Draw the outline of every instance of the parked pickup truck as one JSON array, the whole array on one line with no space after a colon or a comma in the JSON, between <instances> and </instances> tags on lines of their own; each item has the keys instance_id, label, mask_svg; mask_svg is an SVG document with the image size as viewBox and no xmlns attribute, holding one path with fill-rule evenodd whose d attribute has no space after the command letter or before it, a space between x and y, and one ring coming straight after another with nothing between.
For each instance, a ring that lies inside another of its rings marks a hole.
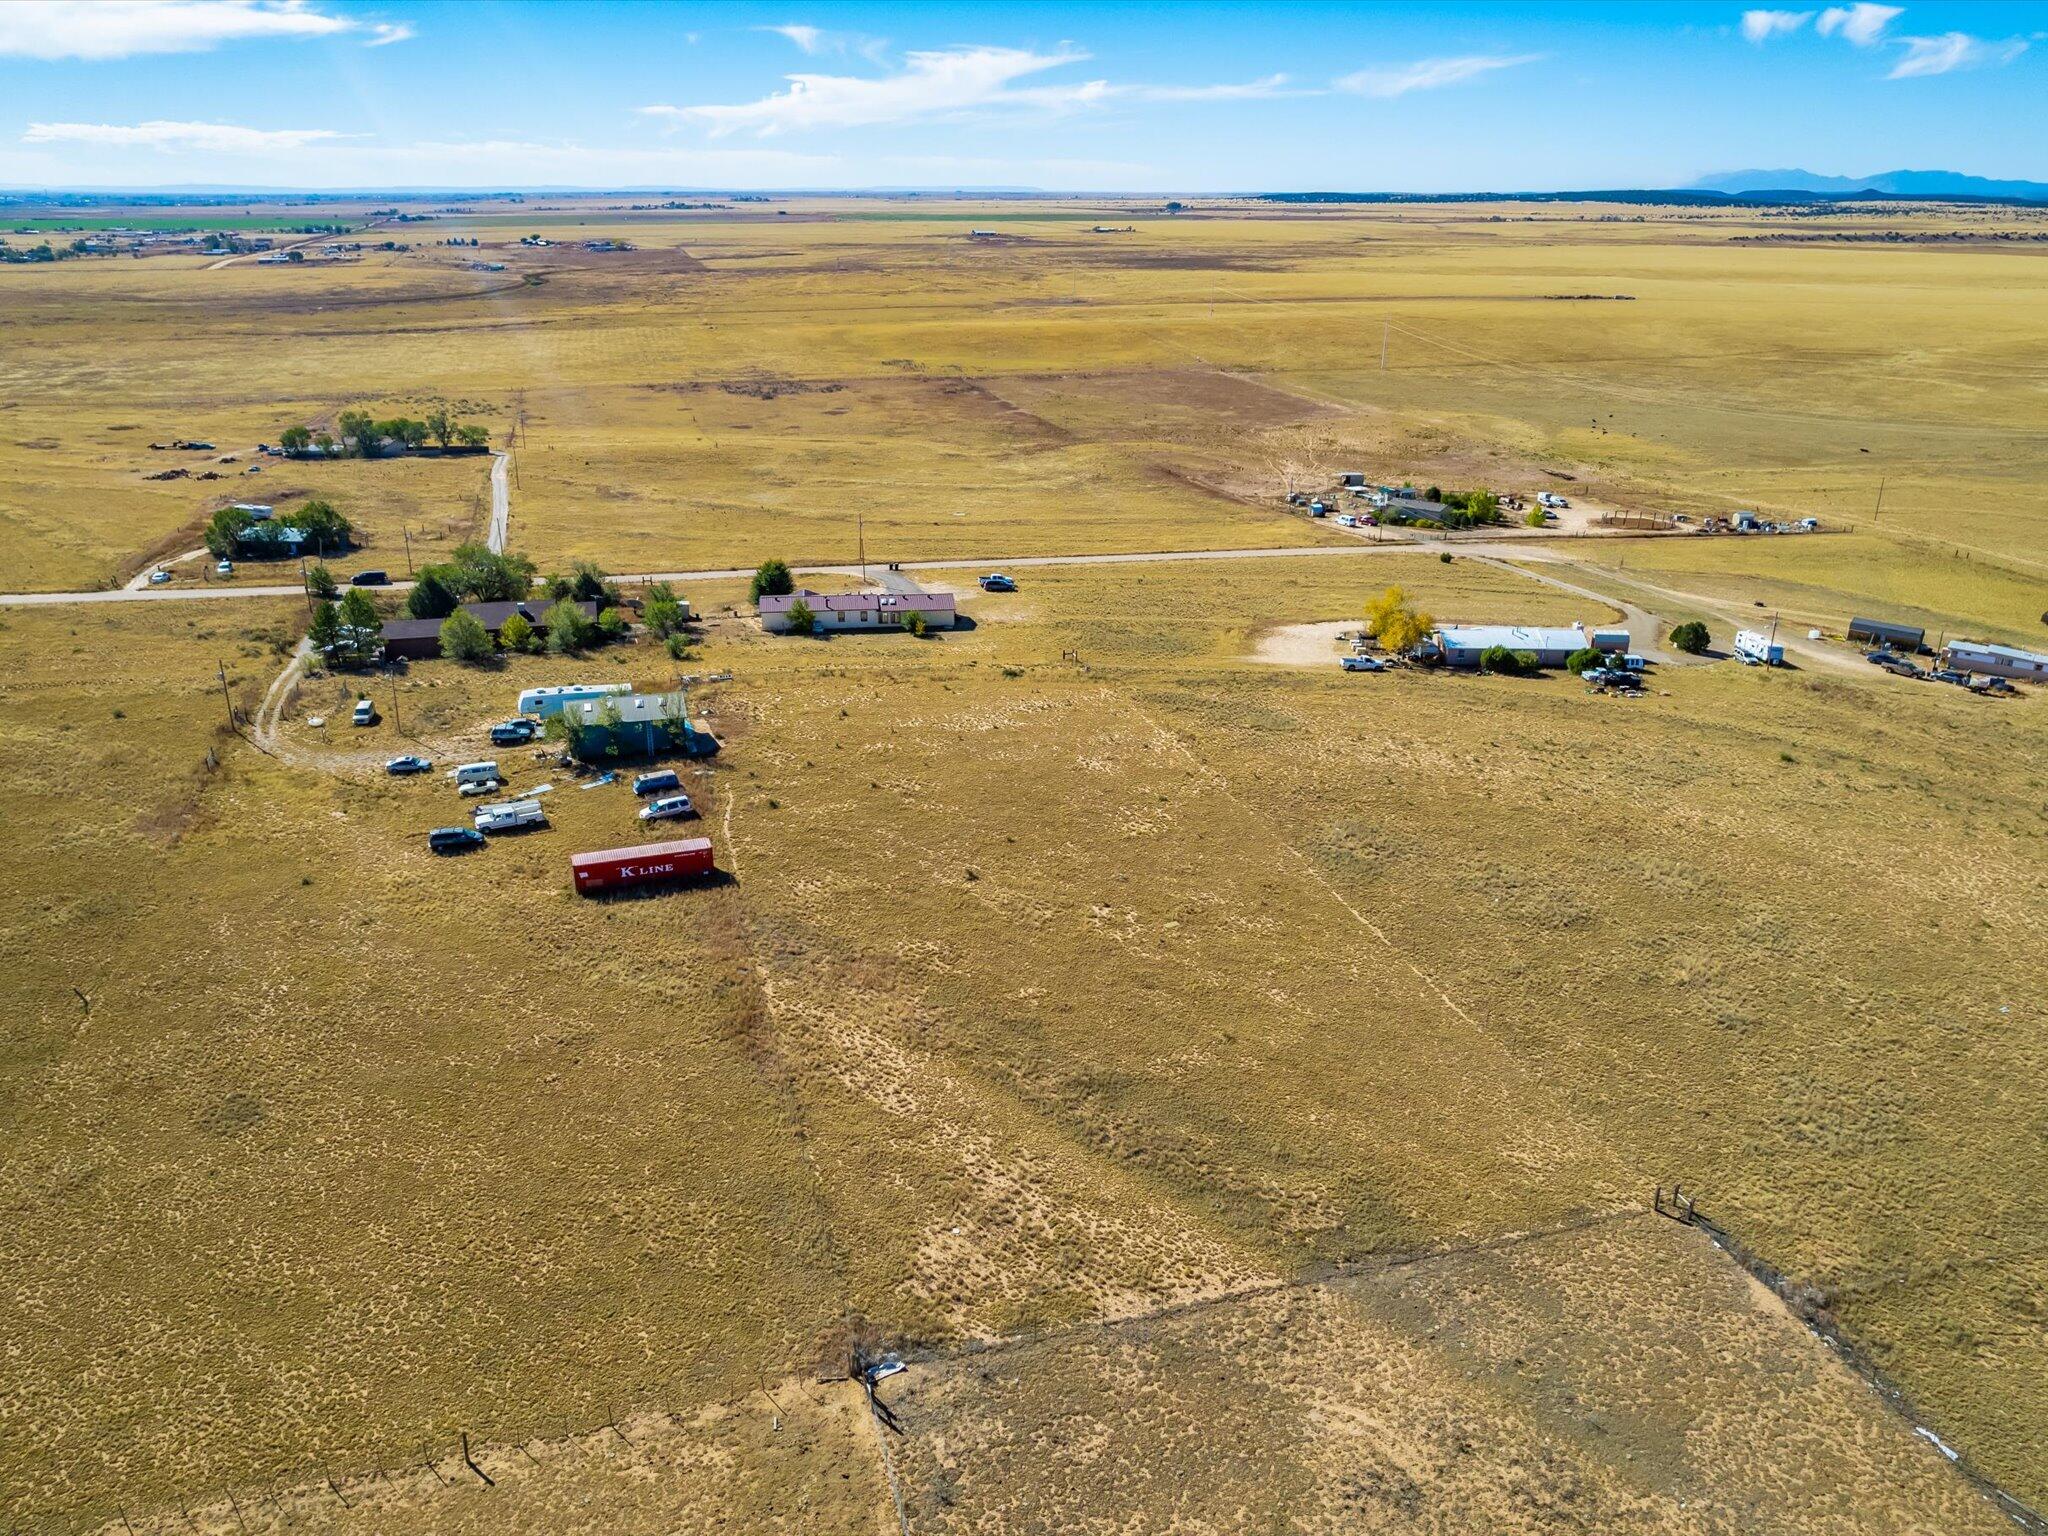
<instances>
[{"instance_id":1,"label":"parked pickup truck","mask_svg":"<svg viewBox=\"0 0 2048 1536\"><path fill-rule=\"evenodd\" d=\"M546 815L541 803L533 798L479 806L474 813L475 829L481 833L498 833L545 825Z\"/></svg>"}]
</instances>

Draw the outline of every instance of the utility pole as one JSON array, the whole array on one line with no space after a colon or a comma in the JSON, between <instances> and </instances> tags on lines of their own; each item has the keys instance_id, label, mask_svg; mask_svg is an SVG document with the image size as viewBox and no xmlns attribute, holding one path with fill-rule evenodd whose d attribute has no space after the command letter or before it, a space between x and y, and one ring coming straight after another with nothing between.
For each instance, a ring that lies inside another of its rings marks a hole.
<instances>
[{"instance_id":1,"label":"utility pole","mask_svg":"<svg viewBox=\"0 0 2048 1536\"><path fill-rule=\"evenodd\" d=\"M857 545L862 581L866 581L866 566L864 550L864 514L857 512Z\"/></svg>"},{"instance_id":2,"label":"utility pole","mask_svg":"<svg viewBox=\"0 0 2048 1536\"><path fill-rule=\"evenodd\" d=\"M302 592L305 598L308 612L312 611L313 604L310 589L309 575L305 556L301 552L300 559L302 586Z\"/></svg>"},{"instance_id":3,"label":"utility pole","mask_svg":"<svg viewBox=\"0 0 2048 1536\"><path fill-rule=\"evenodd\" d=\"M1876 501L1874 513L1874 521L1881 519L1882 504L1886 481L1886 477L1881 476Z\"/></svg>"},{"instance_id":4,"label":"utility pole","mask_svg":"<svg viewBox=\"0 0 2048 1536\"><path fill-rule=\"evenodd\" d=\"M402 727L400 721L399 696L399 682L397 677L394 673L392 681L393 725L395 731L402 732Z\"/></svg>"},{"instance_id":5,"label":"utility pole","mask_svg":"<svg viewBox=\"0 0 2048 1536\"><path fill-rule=\"evenodd\" d=\"M409 529L402 525L401 530L404 541L408 568L408 577L414 576L415 572L410 548Z\"/></svg>"},{"instance_id":6,"label":"utility pole","mask_svg":"<svg viewBox=\"0 0 2048 1536\"><path fill-rule=\"evenodd\" d=\"M217 661L217 670L220 682L230 730L235 732L238 728L232 698L225 672L224 662Z\"/></svg>"}]
</instances>

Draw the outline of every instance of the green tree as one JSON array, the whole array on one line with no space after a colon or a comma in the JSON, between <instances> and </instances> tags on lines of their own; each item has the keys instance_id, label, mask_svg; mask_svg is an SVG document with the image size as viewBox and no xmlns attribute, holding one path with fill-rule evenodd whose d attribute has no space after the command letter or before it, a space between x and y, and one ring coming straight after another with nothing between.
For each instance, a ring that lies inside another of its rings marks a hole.
<instances>
[{"instance_id":1,"label":"green tree","mask_svg":"<svg viewBox=\"0 0 2048 1536\"><path fill-rule=\"evenodd\" d=\"M548 652L559 655L579 653L589 643L591 622L572 600L563 599L553 604L543 616Z\"/></svg>"},{"instance_id":2,"label":"green tree","mask_svg":"<svg viewBox=\"0 0 2048 1536\"><path fill-rule=\"evenodd\" d=\"M1443 492L1439 486L1433 485L1426 490L1425 499L1434 502L1443 502Z\"/></svg>"},{"instance_id":3,"label":"green tree","mask_svg":"<svg viewBox=\"0 0 2048 1536\"><path fill-rule=\"evenodd\" d=\"M339 641L341 633L341 624L334 602L323 600L315 604L309 625L308 636L316 652L324 656L330 653Z\"/></svg>"},{"instance_id":4,"label":"green tree","mask_svg":"<svg viewBox=\"0 0 2048 1536\"><path fill-rule=\"evenodd\" d=\"M313 446L320 454L325 455L329 454L335 445L335 439L326 431L315 432L313 439Z\"/></svg>"},{"instance_id":5,"label":"green tree","mask_svg":"<svg viewBox=\"0 0 2048 1536\"><path fill-rule=\"evenodd\" d=\"M506 620L499 630L499 642L502 648L509 653L519 654L531 652L537 648L537 641L533 627L523 615L515 610Z\"/></svg>"},{"instance_id":6,"label":"green tree","mask_svg":"<svg viewBox=\"0 0 2048 1536\"><path fill-rule=\"evenodd\" d=\"M351 444L362 456L373 456L377 450L380 436L375 419L366 411L352 409L341 411L337 421L337 426L343 440Z\"/></svg>"},{"instance_id":7,"label":"green tree","mask_svg":"<svg viewBox=\"0 0 2048 1536\"><path fill-rule=\"evenodd\" d=\"M448 568L444 566L429 566L419 572L405 604L407 614L414 619L445 619L459 608L460 598L450 580Z\"/></svg>"},{"instance_id":8,"label":"green tree","mask_svg":"<svg viewBox=\"0 0 2048 1536\"><path fill-rule=\"evenodd\" d=\"M436 404L427 414L424 420L424 427L442 449L446 449L450 446L457 425L453 420L445 406Z\"/></svg>"},{"instance_id":9,"label":"green tree","mask_svg":"<svg viewBox=\"0 0 2048 1536\"><path fill-rule=\"evenodd\" d=\"M750 601L757 604L763 595L785 595L794 591L794 580L788 565L779 558L771 557L760 564L750 583Z\"/></svg>"},{"instance_id":10,"label":"green tree","mask_svg":"<svg viewBox=\"0 0 2048 1536\"><path fill-rule=\"evenodd\" d=\"M1710 643L1708 627L1700 620L1688 620L1672 628L1670 639L1675 648L1688 654L1700 654L1706 651Z\"/></svg>"},{"instance_id":11,"label":"green tree","mask_svg":"<svg viewBox=\"0 0 2048 1536\"><path fill-rule=\"evenodd\" d=\"M440 627L439 635L442 653L453 660L472 665L490 660L494 654L494 646L489 631L474 615L459 609L446 617Z\"/></svg>"},{"instance_id":12,"label":"green tree","mask_svg":"<svg viewBox=\"0 0 2048 1536\"><path fill-rule=\"evenodd\" d=\"M308 501L288 515L288 525L299 529L318 552L347 548L353 536L352 526L348 519L323 498Z\"/></svg>"},{"instance_id":13,"label":"green tree","mask_svg":"<svg viewBox=\"0 0 2048 1536\"><path fill-rule=\"evenodd\" d=\"M927 615L921 610L912 608L904 611L902 619L903 628L914 638L923 638L928 632L930 627Z\"/></svg>"},{"instance_id":14,"label":"green tree","mask_svg":"<svg viewBox=\"0 0 2048 1536\"><path fill-rule=\"evenodd\" d=\"M1543 508L1531 508L1525 515L1523 520L1526 526L1539 529L1545 527L1547 522Z\"/></svg>"},{"instance_id":15,"label":"green tree","mask_svg":"<svg viewBox=\"0 0 2048 1536\"><path fill-rule=\"evenodd\" d=\"M456 436L459 443L466 448L480 449L488 446L490 436L486 428L474 425L463 425L456 429Z\"/></svg>"},{"instance_id":16,"label":"green tree","mask_svg":"<svg viewBox=\"0 0 2048 1536\"><path fill-rule=\"evenodd\" d=\"M615 605L603 608L598 615L597 624L598 632L607 643L615 642L625 637L630 628L630 621L622 608Z\"/></svg>"},{"instance_id":17,"label":"green tree","mask_svg":"<svg viewBox=\"0 0 2048 1536\"><path fill-rule=\"evenodd\" d=\"M288 454L302 453L312 444L312 434L304 425L294 425L284 429L280 437L280 446Z\"/></svg>"},{"instance_id":18,"label":"green tree","mask_svg":"<svg viewBox=\"0 0 2048 1536\"><path fill-rule=\"evenodd\" d=\"M352 627L381 627L381 621L374 604L366 592L360 588L351 587L339 603L339 616L343 624Z\"/></svg>"},{"instance_id":19,"label":"green tree","mask_svg":"<svg viewBox=\"0 0 2048 1536\"><path fill-rule=\"evenodd\" d=\"M332 571L324 562L316 562L307 570L306 581L307 591L316 598L331 602L337 597L339 590L338 583Z\"/></svg>"},{"instance_id":20,"label":"green tree","mask_svg":"<svg viewBox=\"0 0 2048 1536\"><path fill-rule=\"evenodd\" d=\"M656 583L648 589L643 606L643 621L650 632L666 640L682 629L686 621L687 610L669 583Z\"/></svg>"},{"instance_id":21,"label":"green tree","mask_svg":"<svg viewBox=\"0 0 2048 1536\"><path fill-rule=\"evenodd\" d=\"M816 625L816 614L803 600L799 599L793 603L788 611L787 620L791 630L796 633L808 635L814 632Z\"/></svg>"},{"instance_id":22,"label":"green tree","mask_svg":"<svg viewBox=\"0 0 2048 1536\"><path fill-rule=\"evenodd\" d=\"M203 537L204 546L218 559L231 559L238 552L241 537L255 521L250 512L231 505L219 509L212 514Z\"/></svg>"},{"instance_id":23,"label":"green tree","mask_svg":"<svg viewBox=\"0 0 2048 1536\"><path fill-rule=\"evenodd\" d=\"M1574 675L1582 675L1587 669L1604 667L1606 660L1605 653L1589 646L1574 651L1566 660L1566 670Z\"/></svg>"},{"instance_id":24,"label":"green tree","mask_svg":"<svg viewBox=\"0 0 2048 1536\"><path fill-rule=\"evenodd\" d=\"M511 601L525 598L530 591L535 568L533 562L522 555L495 553L482 543L465 543L454 551L452 563L457 578L451 583L463 596L481 601Z\"/></svg>"}]
</instances>

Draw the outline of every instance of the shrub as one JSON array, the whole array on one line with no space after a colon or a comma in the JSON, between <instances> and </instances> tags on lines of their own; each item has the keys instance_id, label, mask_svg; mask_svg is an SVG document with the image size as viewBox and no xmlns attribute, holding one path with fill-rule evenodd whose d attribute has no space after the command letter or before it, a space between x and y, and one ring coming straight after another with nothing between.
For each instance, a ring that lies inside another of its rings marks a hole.
<instances>
[{"instance_id":1,"label":"shrub","mask_svg":"<svg viewBox=\"0 0 2048 1536\"><path fill-rule=\"evenodd\" d=\"M903 615L903 627L913 638L922 638L928 633L930 626L926 614L919 609L909 609Z\"/></svg>"},{"instance_id":2,"label":"shrub","mask_svg":"<svg viewBox=\"0 0 2048 1536\"><path fill-rule=\"evenodd\" d=\"M1486 647L1481 653L1480 662L1482 670L1503 675L1519 675L1524 669L1523 658L1530 653L1516 651L1502 644ZM1529 656L1530 663L1534 661L1533 656Z\"/></svg>"},{"instance_id":3,"label":"shrub","mask_svg":"<svg viewBox=\"0 0 2048 1536\"><path fill-rule=\"evenodd\" d=\"M816 614L806 603L800 599L793 603L788 612L788 621L792 632L809 635L814 632L816 625Z\"/></svg>"},{"instance_id":4,"label":"shrub","mask_svg":"<svg viewBox=\"0 0 2048 1536\"><path fill-rule=\"evenodd\" d=\"M669 638L682 628L685 622L685 609L681 600L668 583L657 583L648 588L643 607L643 621L650 632L665 639Z\"/></svg>"},{"instance_id":5,"label":"shrub","mask_svg":"<svg viewBox=\"0 0 2048 1536\"><path fill-rule=\"evenodd\" d=\"M1688 654L1702 654L1708 647L1711 638L1707 627L1702 621L1688 620L1674 627L1670 636L1671 642L1675 648Z\"/></svg>"},{"instance_id":6,"label":"shrub","mask_svg":"<svg viewBox=\"0 0 2048 1536\"><path fill-rule=\"evenodd\" d=\"M553 654L571 654L581 651L590 641L591 622L572 601L565 599L552 604L544 616L547 650Z\"/></svg>"},{"instance_id":7,"label":"shrub","mask_svg":"<svg viewBox=\"0 0 2048 1536\"><path fill-rule=\"evenodd\" d=\"M1580 675L1590 668L1604 666L1606 658L1603 652L1591 647L1586 647L1574 651L1566 660L1566 670L1574 675Z\"/></svg>"},{"instance_id":8,"label":"shrub","mask_svg":"<svg viewBox=\"0 0 2048 1536\"><path fill-rule=\"evenodd\" d=\"M625 612L616 605L602 608L597 620L597 628L602 638L608 643L622 639L628 632L630 625Z\"/></svg>"},{"instance_id":9,"label":"shrub","mask_svg":"<svg viewBox=\"0 0 2048 1536\"><path fill-rule=\"evenodd\" d=\"M750 582L750 601L757 603L763 595L785 595L794 591L794 579L787 564L779 558L771 558L761 563Z\"/></svg>"},{"instance_id":10,"label":"shrub","mask_svg":"<svg viewBox=\"0 0 2048 1536\"><path fill-rule=\"evenodd\" d=\"M505 651L516 654L532 652L538 648L538 641L533 627L523 614L514 611L500 628L499 644Z\"/></svg>"},{"instance_id":11,"label":"shrub","mask_svg":"<svg viewBox=\"0 0 2048 1536\"><path fill-rule=\"evenodd\" d=\"M1454 557L1448 552L1442 552L1439 556L1440 562L1446 564L1452 563Z\"/></svg>"},{"instance_id":12,"label":"shrub","mask_svg":"<svg viewBox=\"0 0 2048 1536\"><path fill-rule=\"evenodd\" d=\"M1546 526L1546 518L1542 508L1531 508L1524 516L1524 525L1533 528L1542 528Z\"/></svg>"},{"instance_id":13,"label":"shrub","mask_svg":"<svg viewBox=\"0 0 2048 1536\"><path fill-rule=\"evenodd\" d=\"M330 601L336 598L339 592L338 582L329 567L323 562L316 562L307 570L306 585L308 593L318 599Z\"/></svg>"},{"instance_id":14,"label":"shrub","mask_svg":"<svg viewBox=\"0 0 2048 1536\"><path fill-rule=\"evenodd\" d=\"M487 629L474 615L458 610L443 619L439 632L441 648L444 655L459 662L474 665L491 659L494 653L493 641Z\"/></svg>"}]
</instances>

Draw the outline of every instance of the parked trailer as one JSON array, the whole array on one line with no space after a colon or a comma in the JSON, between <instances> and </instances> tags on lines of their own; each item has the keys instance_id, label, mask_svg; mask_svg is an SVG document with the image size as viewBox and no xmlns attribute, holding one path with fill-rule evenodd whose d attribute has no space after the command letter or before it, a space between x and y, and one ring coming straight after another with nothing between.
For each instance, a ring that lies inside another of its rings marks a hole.
<instances>
[{"instance_id":1,"label":"parked trailer","mask_svg":"<svg viewBox=\"0 0 2048 1536\"><path fill-rule=\"evenodd\" d=\"M1735 657L1747 665L1783 666L1784 662L1784 648L1763 632L1745 630L1735 633L1733 645Z\"/></svg>"},{"instance_id":2,"label":"parked trailer","mask_svg":"<svg viewBox=\"0 0 2048 1536\"><path fill-rule=\"evenodd\" d=\"M571 855L570 863L577 893L590 895L707 875L714 871L713 847L709 839L697 838Z\"/></svg>"},{"instance_id":3,"label":"parked trailer","mask_svg":"<svg viewBox=\"0 0 2048 1536\"><path fill-rule=\"evenodd\" d=\"M615 695L631 693L632 684L619 683L545 686L526 689L519 694L517 706L517 714L544 717L560 713L568 704L592 701Z\"/></svg>"}]
</instances>

